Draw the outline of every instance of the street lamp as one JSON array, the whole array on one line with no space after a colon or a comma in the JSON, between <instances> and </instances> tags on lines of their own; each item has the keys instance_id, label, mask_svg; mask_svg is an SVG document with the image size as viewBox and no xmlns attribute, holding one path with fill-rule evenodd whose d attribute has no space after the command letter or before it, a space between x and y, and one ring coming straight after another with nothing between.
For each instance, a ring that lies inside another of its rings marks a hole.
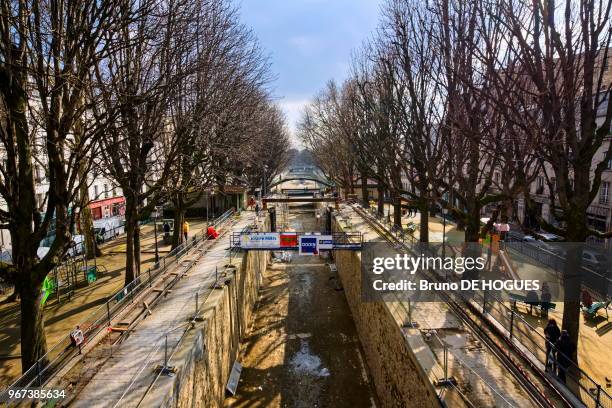
<instances>
[{"instance_id":1,"label":"street lamp","mask_svg":"<svg viewBox=\"0 0 612 408\"><path fill-rule=\"evenodd\" d=\"M443 217L443 257L445 257L445 250L446 232L446 216L448 212L448 209L443 207L442 209Z\"/></svg>"}]
</instances>

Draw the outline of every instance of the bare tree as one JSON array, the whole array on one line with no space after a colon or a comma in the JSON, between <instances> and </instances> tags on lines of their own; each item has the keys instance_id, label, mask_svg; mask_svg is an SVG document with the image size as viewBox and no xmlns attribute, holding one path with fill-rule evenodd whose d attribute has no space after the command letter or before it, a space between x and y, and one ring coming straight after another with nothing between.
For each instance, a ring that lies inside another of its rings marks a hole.
<instances>
[{"instance_id":1,"label":"bare tree","mask_svg":"<svg viewBox=\"0 0 612 408\"><path fill-rule=\"evenodd\" d=\"M4 159L0 165L0 194L6 203L6 209L0 210L0 219L8 224L12 243L13 279L21 299L21 340L22 370L28 370L46 351L46 347L41 300L41 286L46 276L61 260L70 242L76 211L71 211L78 202L78 192L84 180L80 177L80 170L91 165L91 152L96 142L96 131L87 131L77 139L70 134L76 121L91 108L91 100L83 103L88 84L88 75L96 63L106 55L112 45L105 40L108 33L118 29L116 15L119 2L106 0L85 3L56 1L3 0L0 5L0 90L1 103L0 138ZM49 185L46 198L37 197L34 176L35 164L43 169ZM40 242L49 234L54 234L54 240L45 256L38 258L37 253Z\"/></svg>"},{"instance_id":2,"label":"bare tree","mask_svg":"<svg viewBox=\"0 0 612 408\"><path fill-rule=\"evenodd\" d=\"M497 60L507 60L505 69L512 72L506 75L514 80L514 100L517 109L508 112L516 117L518 108L528 125L524 133L533 139L534 152L540 163L543 175L547 180L550 201L556 226L538 216L538 222L548 230L563 235L568 242L583 243L588 236L611 237L612 232L602 233L589 228L588 209L599 192L602 174L612 156L612 146L604 140L609 137L612 120L612 106L609 102L612 85L612 76L609 70L610 61L611 15L612 2L608 0L589 0L581 2L547 0L535 3L503 1L497 11L486 16L506 30L505 49L509 56ZM567 256L564 274L564 305L563 324L575 345L578 339L579 325L581 276L576 272L580 266L582 246L572 246ZM526 191L527 205L534 204Z\"/></svg>"},{"instance_id":3,"label":"bare tree","mask_svg":"<svg viewBox=\"0 0 612 408\"><path fill-rule=\"evenodd\" d=\"M353 131L347 121L342 118L343 113L343 99L342 92L332 80L327 85L326 89L305 109L302 120L298 126L300 136L304 144L312 153L314 159L321 170L347 194L353 193L355 169L354 154L352 142Z\"/></svg>"},{"instance_id":4,"label":"bare tree","mask_svg":"<svg viewBox=\"0 0 612 408\"><path fill-rule=\"evenodd\" d=\"M177 142L177 155L172 167L167 190L175 211L175 225L182 225L186 209L198 200L205 191L215 184L222 185L227 178L227 172L238 154L248 143L248 125L262 104L263 95L262 87L269 79L267 60L263 57L253 34L239 23L237 10L227 1L215 0L201 4L191 26L192 38L181 54L176 55L178 63L188 74L182 77L173 91L170 115ZM181 228L175 228L173 239L174 247L182 242ZM183 35L183 45L187 41Z\"/></svg>"},{"instance_id":5,"label":"bare tree","mask_svg":"<svg viewBox=\"0 0 612 408\"><path fill-rule=\"evenodd\" d=\"M121 29L108 33L106 41L117 45L117 51L100 61L94 72L95 84L92 93L103 102L94 109L97 123L105 130L102 142L105 153L101 166L121 188L126 199L125 226L127 234L125 284L132 282L140 273L140 221L147 216L163 194L170 168L177 155L177 136L171 129L168 113L173 89L186 72L178 68L178 57L191 42L183 42L188 25L193 22L193 10L189 1L175 0L161 3L153 1L135 4L125 0L117 12L123 20L129 22Z\"/></svg>"}]
</instances>

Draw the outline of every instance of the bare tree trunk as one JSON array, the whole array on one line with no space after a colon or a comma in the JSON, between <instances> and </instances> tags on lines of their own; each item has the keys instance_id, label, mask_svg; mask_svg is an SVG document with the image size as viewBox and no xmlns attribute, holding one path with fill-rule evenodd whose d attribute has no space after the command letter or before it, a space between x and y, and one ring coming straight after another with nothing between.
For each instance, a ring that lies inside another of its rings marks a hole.
<instances>
[{"instance_id":1,"label":"bare tree trunk","mask_svg":"<svg viewBox=\"0 0 612 408\"><path fill-rule=\"evenodd\" d=\"M582 271L581 267L582 251L587 235L587 224L586 209L574 208L572 213L568 211L567 228L567 234L566 238L570 245L567 252L563 276L564 304L562 323L562 328L567 331L574 345L578 345L578 339L580 328L580 300L582 280ZM573 356L567 356L577 363L577 353Z\"/></svg>"},{"instance_id":2,"label":"bare tree trunk","mask_svg":"<svg viewBox=\"0 0 612 408\"><path fill-rule=\"evenodd\" d=\"M41 290L42 282L40 283L32 283L28 285L20 285L20 295L21 299L20 303L21 315L21 356L22 372L24 372L34 365L39 358L46 354L46 340L44 331L43 312L41 304L42 292ZM27 268L24 266L23 271Z\"/></svg>"},{"instance_id":3,"label":"bare tree trunk","mask_svg":"<svg viewBox=\"0 0 612 408\"><path fill-rule=\"evenodd\" d=\"M86 250L86 255L88 259L96 257L100 257L102 253L97 243L94 232L93 221L91 210L87 204L89 200L88 188L86 183L82 183L80 189L80 195L83 205L79 217L80 228L85 238ZM84 174L81 174L80 177L88 177Z\"/></svg>"},{"instance_id":4,"label":"bare tree trunk","mask_svg":"<svg viewBox=\"0 0 612 408\"><path fill-rule=\"evenodd\" d=\"M135 236L138 232L137 226L138 222L136 206L136 203L133 197L126 195L125 229L126 231L126 253L125 286L132 282L137 275L137 269L136 265L137 261L135 254Z\"/></svg>"},{"instance_id":5,"label":"bare tree trunk","mask_svg":"<svg viewBox=\"0 0 612 408\"><path fill-rule=\"evenodd\" d=\"M394 193L393 204L394 212L393 216L394 220L394 227L401 228L402 226L401 215L402 217L401 210L401 198L398 192Z\"/></svg>"},{"instance_id":6,"label":"bare tree trunk","mask_svg":"<svg viewBox=\"0 0 612 408\"><path fill-rule=\"evenodd\" d=\"M139 277L141 273L141 247L140 226L139 221L137 216L135 223L134 233L133 237L134 241L134 248L133 246L134 255L135 277Z\"/></svg>"},{"instance_id":7,"label":"bare tree trunk","mask_svg":"<svg viewBox=\"0 0 612 408\"><path fill-rule=\"evenodd\" d=\"M384 188L380 185L380 181L378 184L377 191L378 195L377 200L377 213L380 217L384 216Z\"/></svg>"},{"instance_id":8,"label":"bare tree trunk","mask_svg":"<svg viewBox=\"0 0 612 408\"><path fill-rule=\"evenodd\" d=\"M172 249L176 248L183 243L183 239L182 228L184 222L185 216L184 200L183 199L182 193L178 192L175 203L174 216L174 228L172 242ZM207 201L208 200L209 196L206 196Z\"/></svg>"},{"instance_id":9,"label":"bare tree trunk","mask_svg":"<svg viewBox=\"0 0 612 408\"><path fill-rule=\"evenodd\" d=\"M369 200L369 193L367 185L367 177L364 172L361 172L361 189L363 205L366 209L370 207Z\"/></svg>"},{"instance_id":10,"label":"bare tree trunk","mask_svg":"<svg viewBox=\"0 0 612 408\"><path fill-rule=\"evenodd\" d=\"M429 228L428 224L429 220L429 202L426 197L419 199L420 224L420 230L419 234L420 238L419 241L424 243L429 242Z\"/></svg>"},{"instance_id":11,"label":"bare tree trunk","mask_svg":"<svg viewBox=\"0 0 612 408\"><path fill-rule=\"evenodd\" d=\"M478 242L480 235L480 207L474 204L476 203L472 203L469 205L468 212L467 223L465 227L465 242Z\"/></svg>"}]
</instances>

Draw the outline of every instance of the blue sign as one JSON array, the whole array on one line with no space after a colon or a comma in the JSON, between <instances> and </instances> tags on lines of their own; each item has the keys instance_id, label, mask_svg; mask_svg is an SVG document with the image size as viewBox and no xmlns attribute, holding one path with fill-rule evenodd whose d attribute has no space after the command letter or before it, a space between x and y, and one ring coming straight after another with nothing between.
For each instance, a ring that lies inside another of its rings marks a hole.
<instances>
[{"instance_id":1,"label":"blue sign","mask_svg":"<svg viewBox=\"0 0 612 408\"><path fill-rule=\"evenodd\" d=\"M317 236L299 236L299 255L318 255L318 240Z\"/></svg>"}]
</instances>

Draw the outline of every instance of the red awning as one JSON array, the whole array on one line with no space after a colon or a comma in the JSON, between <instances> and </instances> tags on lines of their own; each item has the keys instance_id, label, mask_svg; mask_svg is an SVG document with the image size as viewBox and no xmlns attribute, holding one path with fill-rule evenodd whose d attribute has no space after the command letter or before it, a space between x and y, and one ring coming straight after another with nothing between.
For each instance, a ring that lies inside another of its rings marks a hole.
<instances>
[{"instance_id":1,"label":"red awning","mask_svg":"<svg viewBox=\"0 0 612 408\"><path fill-rule=\"evenodd\" d=\"M105 206L109 206L115 204L121 204L125 203L125 197L121 196L122 197L116 197L105 199L93 201L89 204L90 209L100 208Z\"/></svg>"}]
</instances>

